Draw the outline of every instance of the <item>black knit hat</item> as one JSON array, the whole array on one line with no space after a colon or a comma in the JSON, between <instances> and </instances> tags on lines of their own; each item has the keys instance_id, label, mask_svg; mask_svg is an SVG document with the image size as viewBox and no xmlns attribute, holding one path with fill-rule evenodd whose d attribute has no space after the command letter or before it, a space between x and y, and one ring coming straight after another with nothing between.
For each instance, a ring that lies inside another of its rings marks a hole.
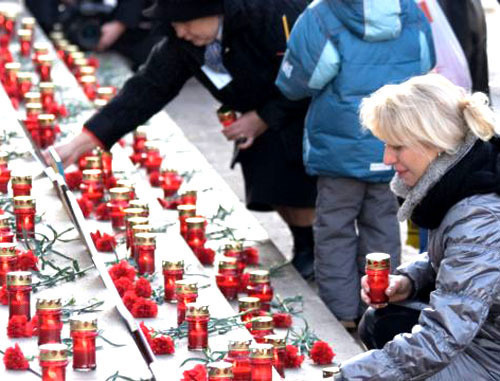
<instances>
[{"instance_id":1,"label":"black knit hat","mask_svg":"<svg viewBox=\"0 0 500 381\"><path fill-rule=\"evenodd\" d=\"M223 0L155 0L155 4L144 11L144 15L148 17L170 22L182 22L215 15L219 15L224 13Z\"/></svg>"}]
</instances>

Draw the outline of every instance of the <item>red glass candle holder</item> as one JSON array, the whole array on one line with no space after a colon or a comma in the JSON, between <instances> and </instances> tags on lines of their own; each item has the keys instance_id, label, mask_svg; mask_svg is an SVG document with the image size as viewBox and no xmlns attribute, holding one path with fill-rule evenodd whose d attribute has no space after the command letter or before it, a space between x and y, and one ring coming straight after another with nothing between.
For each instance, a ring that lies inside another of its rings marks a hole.
<instances>
[{"instance_id":1,"label":"red glass candle holder","mask_svg":"<svg viewBox=\"0 0 500 381\"><path fill-rule=\"evenodd\" d=\"M82 67L86 67L90 65L88 59L84 57L85 58L78 58L74 60L73 65L71 72L76 76L80 72L80 68ZM95 75L95 71L91 73L91 75Z\"/></svg>"},{"instance_id":2,"label":"red glass candle holder","mask_svg":"<svg viewBox=\"0 0 500 381\"><path fill-rule=\"evenodd\" d=\"M249 349L251 342L250 340L230 340L228 347L228 353L225 359L225 361L232 363L233 379L235 381L251 381L250 349Z\"/></svg>"},{"instance_id":3,"label":"red glass candle holder","mask_svg":"<svg viewBox=\"0 0 500 381\"><path fill-rule=\"evenodd\" d=\"M81 78L85 76L95 76L96 71L95 67L87 65L88 66L82 66L77 68L75 76L80 84L81 81Z\"/></svg>"},{"instance_id":4,"label":"red glass candle holder","mask_svg":"<svg viewBox=\"0 0 500 381\"><path fill-rule=\"evenodd\" d=\"M195 190L191 190L183 193L180 197L180 204L187 205L196 205L197 199L197 191Z\"/></svg>"},{"instance_id":5,"label":"red glass candle holder","mask_svg":"<svg viewBox=\"0 0 500 381\"><path fill-rule=\"evenodd\" d=\"M276 334L274 335L268 335L264 337L264 343L273 345L273 358L272 363L274 367L281 377L285 379L285 371L286 349L286 337L281 335Z\"/></svg>"},{"instance_id":6,"label":"red glass candle holder","mask_svg":"<svg viewBox=\"0 0 500 381\"><path fill-rule=\"evenodd\" d=\"M82 52L77 50L75 51L74 52L72 48L71 51L67 52L66 56L66 60L67 64L70 69L70 71L73 71L75 67L75 62L81 59L85 59L85 53Z\"/></svg>"},{"instance_id":7,"label":"red glass candle holder","mask_svg":"<svg viewBox=\"0 0 500 381\"><path fill-rule=\"evenodd\" d=\"M206 220L202 217L190 217L186 218L187 232L186 234L187 238L187 244L198 258L201 256L203 251L206 240L205 233L205 224Z\"/></svg>"},{"instance_id":8,"label":"red glass candle holder","mask_svg":"<svg viewBox=\"0 0 500 381\"><path fill-rule=\"evenodd\" d=\"M7 215L0 215L0 243L13 243L14 239L14 234L11 229L10 221L10 217Z\"/></svg>"},{"instance_id":9,"label":"red glass candle holder","mask_svg":"<svg viewBox=\"0 0 500 381\"><path fill-rule=\"evenodd\" d=\"M130 246L130 241L132 237L132 231L130 221L132 220L133 225L142 224L147 224L148 213L149 212L141 208L130 207L130 201L128 207L122 210L125 216L126 243L126 247L129 248ZM146 218L146 222L143 222L143 220L133 220L136 218Z\"/></svg>"},{"instance_id":10,"label":"red glass candle holder","mask_svg":"<svg viewBox=\"0 0 500 381\"><path fill-rule=\"evenodd\" d=\"M46 82L51 80L52 61L52 57L48 55L39 55L38 60L37 71L41 81Z\"/></svg>"},{"instance_id":11,"label":"red glass candle holder","mask_svg":"<svg viewBox=\"0 0 500 381\"><path fill-rule=\"evenodd\" d=\"M97 82L95 76L86 75L81 77L80 80L81 85L85 94L89 100L93 101L96 97Z\"/></svg>"},{"instance_id":12,"label":"red glass candle holder","mask_svg":"<svg viewBox=\"0 0 500 381\"><path fill-rule=\"evenodd\" d=\"M145 152L145 144L147 140L147 131L146 133L147 127L145 126L140 126L134 131L133 136L133 147L134 153L141 153Z\"/></svg>"},{"instance_id":13,"label":"red glass candle holder","mask_svg":"<svg viewBox=\"0 0 500 381\"><path fill-rule=\"evenodd\" d=\"M97 319L92 316L79 316L70 319L70 327L73 344L73 369L77 371L90 371L96 369L96 343L95 343L97 335Z\"/></svg>"},{"instance_id":14,"label":"red glass candle holder","mask_svg":"<svg viewBox=\"0 0 500 381\"><path fill-rule=\"evenodd\" d=\"M273 329L274 327L273 322L273 318L270 316L257 316L251 320L251 327L250 331L254 338L257 343L263 343L265 342L264 338L265 336L273 334Z\"/></svg>"},{"instance_id":15,"label":"red glass candle holder","mask_svg":"<svg viewBox=\"0 0 500 381\"><path fill-rule=\"evenodd\" d=\"M224 247L224 256L229 257L235 258L237 262L237 266L238 274L241 276L246 267L246 262L243 253L243 247L242 242L236 241L229 244Z\"/></svg>"},{"instance_id":16,"label":"red glass candle holder","mask_svg":"<svg viewBox=\"0 0 500 381\"><path fill-rule=\"evenodd\" d=\"M269 344L255 344L250 346L250 354L252 373L251 381L272 381L272 368L273 350L273 346Z\"/></svg>"},{"instance_id":17,"label":"red glass candle holder","mask_svg":"<svg viewBox=\"0 0 500 381\"><path fill-rule=\"evenodd\" d=\"M147 224L147 220L149 220L147 218L143 218L146 222L145 224L141 224L140 222L137 222L137 224L133 224L131 225L132 233L132 239L130 243L130 255L137 263L138 253L138 252L135 245L135 238L137 234L144 233L148 233L152 232L153 228L152 226ZM134 219L136 218L132 219L130 220L136 220Z\"/></svg>"},{"instance_id":18,"label":"red glass candle holder","mask_svg":"<svg viewBox=\"0 0 500 381\"><path fill-rule=\"evenodd\" d=\"M66 369L68 362L67 358L68 352L66 344L54 343L51 344L44 344L39 347L39 354L40 366L42 370L42 381L65 381Z\"/></svg>"},{"instance_id":19,"label":"red glass candle holder","mask_svg":"<svg viewBox=\"0 0 500 381\"><path fill-rule=\"evenodd\" d=\"M164 192L164 197L167 198L175 196L181 185L183 180L181 176L174 170L170 169L166 169L161 171L161 186Z\"/></svg>"},{"instance_id":20,"label":"red glass candle holder","mask_svg":"<svg viewBox=\"0 0 500 381\"><path fill-rule=\"evenodd\" d=\"M8 167L8 153L3 151L0 151L0 193L6 194L8 191L8 183L10 179L11 175L11 171Z\"/></svg>"},{"instance_id":21,"label":"red glass candle holder","mask_svg":"<svg viewBox=\"0 0 500 381\"><path fill-rule=\"evenodd\" d=\"M21 196L29 196L31 195L32 183L32 176L30 175L15 175L13 176L12 177L12 187L13 195L14 197Z\"/></svg>"},{"instance_id":22,"label":"red glass candle holder","mask_svg":"<svg viewBox=\"0 0 500 381\"><path fill-rule=\"evenodd\" d=\"M232 381L234 380L232 368L232 364L224 361L220 361L218 362L214 362L206 364L208 376L208 381Z\"/></svg>"},{"instance_id":23,"label":"red glass candle holder","mask_svg":"<svg viewBox=\"0 0 500 381\"><path fill-rule=\"evenodd\" d=\"M0 287L6 284L7 273L17 270L17 262L16 243L0 243Z\"/></svg>"},{"instance_id":24,"label":"red glass candle holder","mask_svg":"<svg viewBox=\"0 0 500 381\"><path fill-rule=\"evenodd\" d=\"M131 180L127 179L119 179L117 180L116 181L116 187L120 187L127 188L129 189L130 196L129 194L129 200L135 199L136 198L135 191L135 185Z\"/></svg>"},{"instance_id":25,"label":"red glass candle holder","mask_svg":"<svg viewBox=\"0 0 500 381\"><path fill-rule=\"evenodd\" d=\"M31 318L31 302L30 304L32 286L31 288L32 278L31 273L27 271L15 271L7 273L7 288L9 307L9 319L15 316L26 316L28 322Z\"/></svg>"},{"instance_id":26,"label":"red glass candle holder","mask_svg":"<svg viewBox=\"0 0 500 381\"><path fill-rule=\"evenodd\" d=\"M4 64L4 69L5 69L3 81L7 91L8 89L9 88L14 88L14 90L17 90L17 74L19 71L21 67L20 63L16 62L8 62ZM13 95L8 92L11 97Z\"/></svg>"},{"instance_id":27,"label":"red glass candle holder","mask_svg":"<svg viewBox=\"0 0 500 381\"><path fill-rule=\"evenodd\" d=\"M38 319L38 345L41 345L51 343L61 343L61 332L63 324L62 321L62 306L61 299L52 299L38 298L36 306Z\"/></svg>"},{"instance_id":28,"label":"red glass candle holder","mask_svg":"<svg viewBox=\"0 0 500 381\"><path fill-rule=\"evenodd\" d=\"M137 251L137 257L138 273L143 274L147 273L150 274L154 273L155 269L155 260L156 238L156 234L152 233L137 233L135 236L134 246Z\"/></svg>"},{"instance_id":29,"label":"red glass candle holder","mask_svg":"<svg viewBox=\"0 0 500 381\"><path fill-rule=\"evenodd\" d=\"M30 91L32 84L32 74L29 72L17 72L17 96L19 101L23 100L26 93Z\"/></svg>"},{"instance_id":30,"label":"red glass candle holder","mask_svg":"<svg viewBox=\"0 0 500 381\"><path fill-rule=\"evenodd\" d=\"M56 139L55 124L55 115L51 114L39 114L38 117L38 122L40 133L40 147L43 149L53 145Z\"/></svg>"},{"instance_id":31,"label":"red glass candle holder","mask_svg":"<svg viewBox=\"0 0 500 381\"><path fill-rule=\"evenodd\" d=\"M28 29L19 29L17 33L18 35L20 46L20 52L21 56L25 57L29 57L30 55L32 43L32 34L33 36L32 30Z\"/></svg>"},{"instance_id":32,"label":"red glass candle holder","mask_svg":"<svg viewBox=\"0 0 500 381\"><path fill-rule=\"evenodd\" d=\"M197 282L195 282L183 279L175 282L176 288L177 310L177 322L179 326L184 322L186 314L186 304L196 302L198 294Z\"/></svg>"},{"instance_id":33,"label":"red glass candle holder","mask_svg":"<svg viewBox=\"0 0 500 381\"><path fill-rule=\"evenodd\" d=\"M167 302L172 302L176 301L176 297L175 293L176 289L176 285L175 282L183 279L184 269L184 260L166 260L162 262L163 273L164 279L164 300Z\"/></svg>"},{"instance_id":34,"label":"red glass candle holder","mask_svg":"<svg viewBox=\"0 0 500 381\"><path fill-rule=\"evenodd\" d=\"M217 114L219 121L223 126L224 127L228 127L237 120L237 116L235 111L226 106L222 106L217 110Z\"/></svg>"},{"instance_id":35,"label":"red glass candle holder","mask_svg":"<svg viewBox=\"0 0 500 381\"><path fill-rule=\"evenodd\" d=\"M101 86L97 91L97 98L102 100L109 101L116 95L116 88L112 86Z\"/></svg>"},{"instance_id":36,"label":"red glass candle holder","mask_svg":"<svg viewBox=\"0 0 500 381\"><path fill-rule=\"evenodd\" d=\"M14 202L14 211L16 222L16 239L23 239L26 234L26 238L34 238L35 234L35 223L36 203L34 198L30 196L18 196L13 198Z\"/></svg>"},{"instance_id":37,"label":"red glass candle holder","mask_svg":"<svg viewBox=\"0 0 500 381\"><path fill-rule=\"evenodd\" d=\"M127 218L126 216L126 247L127 249L133 247L134 234L133 228L134 226L139 225L147 225L149 221L150 220L146 217L131 217ZM148 231L140 231L143 232L150 232ZM126 210L129 209L128 207Z\"/></svg>"},{"instance_id":38,"label":"red glass candle holder","mask_svg":"<svg viewBox=\"0 0 500 381\"><path fill-rule=\"evenodd\" d=\"M41 93L37 91L30 91L25 94L24 95L24 100L25 104L34 103L41 103Z\"/></svg>"},{"instance_id":39,"label":"red glass candle holder","mask_svg":"<svg viewBox=\"0 0 500 381\"><path fill-rule=\"evenodd\" d=\"M18 13L19 12L12 10L11 12L10 10L5 13L4 29L7 35L11 36L15 28L16 21Z\"/></svg>"},{"instance_id":40,"label":"red glass candle holder","mask_svg":"<svg viewBox=\"0 0 500 381\"><path fill-rule=\"evenodd\" d=\"M41 102L43 107L45 111L50 112L52 111L54 107L55 100L54 96L55 86L52 82L47 81L39 83L39 87L41 95Z\"/></svg>"},{"instance_id":41,"label":"red glass candle holder","mask_svg":"<svg viewBox=\"0 0 500 381\"><path fill-rule=\"evenodd\" d=\"M108 204L107 203L113 229L118 230L125 230L125 214L124 210L129 207L130 193L129 188L121 187L110 188L109 192L111 198Z\"/></svg>"},{"instance_id":42,"label":"red glass candle holder","mask_svg":"<svg viewBox=\"0 0 500 381\"><path fill-rule=\"evenodd\" d=\"M110 151L99 150L99 155L101 159L104 178L107 179L112 176L112 161L113 157Z\"/></svg>"},{"instance_id":43,"label":"red glass candle holder","mask_svg":"<svg viewBox=\"0 0 500 381\"><path fill-rule=\"evenodd\" d=\"M146 169L148 174L151 174L153 172L159 172L160 170L163 159L160 152L159 148L156 142L151 142L149 141L145 143L146 157L144 162L144 166Z\"/></svg>"},{"instance_id":44,"label":"red glass candle holder","mask_svg":"<svg viewBox=\"0 0 500 381\"><path fill-rule=\"evenodd\" d=\"M366 270L368 285L370 289L369 296L372 303L377 304L388 303L388 297L385 292L389 284L390 262L390 255L385 253L371 253L366 255Z\"/></svg>"},{"instance_id":45,"label":"red glass candle holder","mask_svg":"<svg viewBox=\"0 0 500 381\"><path fill-rule=\"evenodd\" d=\"M27 103L25 107L27 116L25 121L25 125L29 133L30 133L35 144L39 147L41 146L40 128L38 122L38 117L42 112L42 107L41 103Z\"/></svg>"},{"instance_id":46,"label":"red glass candle holder","mask_svg":"<svg viewBox=\"0 0 500 381\"><path fill-rule=\"evenodd\" d=\"M221 292L228 300L232 300L236 299L239 286L239 275L237 267L237 261L235 258L227 257L222 257L219 262L219 272L216 276L216 283Z\"/></svg>"},{"instance_id":47,"label":"red glass candle holder","mask_svg":"<svg viewBox=\"0 0 500 381\"><path fill-rule=\"evenodd\" d=\"M104 192L104 186L102 180L102 171L99 169L90 169L82 171L82 182L80 188L83 197L87 198L89 200L95 205L99 204L103 198Z\"/></svg>"},{"instance_id":48,"label":"red glass candle holder","mask_svg":"<svg viewBox=\"0 0 500 381\"><path fill-rule=\"evenodd\" d=\"M249 272L249 283L247 287L247 292L248 296L253 296L258 297L261 301L261 309L265 311L269 311L270 307L270 303L273 297L274 292L272 287L270 283L269 272L266 270L253 270Z\"/></svg>"},{"instance_id":49,"label":"red glass candle holder","mask_svg":"<svg viewBox=\"0 0 500 381\"><path fill-rule=\"evenodd\" d=\"M208 348L208 323L210 318L208 306L203 304L195 303L188 303L186 306L186 320L188 324L188 350L203 350Z\"/></svg>"},{"instance_id":50,"label":"red glass candle holder","mask_svg":"<svg viewBox=\"0 0 500 381\"><path fill-rule=\"evenodd\" d=\"M255 297L240 297L238 300L239 309L239 313L245 313L241 315L241 320L244 322L249 322L255 317L259 315L260 307L261 303L259 298Z\"/></svg>"},{"instance_id":51,"label":"red glass candle holder","mask_svg":"<svg viewBox=\"0 0 500 381\"><path fill-rule=\"evenodd\" d=\"M177 209L179 214L180 232L181 236L186 240L187 240L187 228L186 219L190 217L195 217L196 213L196 207L193 205L178 205Z\"/></svg>"}]
</instances>

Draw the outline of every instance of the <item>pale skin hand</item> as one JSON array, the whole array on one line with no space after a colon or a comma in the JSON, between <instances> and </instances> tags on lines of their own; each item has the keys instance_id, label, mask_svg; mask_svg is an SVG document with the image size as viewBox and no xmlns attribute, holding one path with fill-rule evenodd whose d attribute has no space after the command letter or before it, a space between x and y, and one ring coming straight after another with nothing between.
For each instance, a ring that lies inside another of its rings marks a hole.
<instances>
[{"instance_id":1,"label":"pale skin hand","mask_svg":"<svg viewBox=\"0 0 500 381\"><path fill-rule=\"evenodd\" d=\"M246 142L238 144L239 149L247 149L252 145L256 138L266 131L268 127L266 123L260 118L256 111L250 111L245 113L232 124L228 127L224 128L222 132L228 140L237 140L242 138L246 138Z\"/></svg>"},{"instance_id":2,"label":"pale skin hand","mask_svg":"<svg viewBox=\"0 0 500 381\"><path fill-rule=\"evenodd\" d=\"M96 145L88 134L82 132L70 141L70 142L63 145L60 145L55 148L63 163L64 167L66 167L76 162L81 155L97 147Z\"/></svg>"},{"instance_id":3,"label":"pale skin hand","mask_svg":"<svg viewBox=\"0 0 500 381\"><path fill-rule=\"evenodd\" d=\"M413 290L412 282L407 276L401 275L389 275L389 286L385 292L389 299L389 303L401 302L407 299L412 294ZM372 304L369 295L369 289L367 278L366 275L361 278L361 298L363 301L365 303L376 309L382 308L387 306L387 303L381 304Z\"/></svg>"},{"instance_id":4,"label":"pale skin hand","mask_svg":"<svg viewBox=\"0 0 500 381\"><path fill-rule=\"evenodd\" d=\"M107 50L110 46L114 44L126 30L126 26L122 22L114 20L116 21L111 21L106 23L102 25L101 30L101 36L98 44L96 48L97 51L103 51Z\"/></svg>"}]
</instances>

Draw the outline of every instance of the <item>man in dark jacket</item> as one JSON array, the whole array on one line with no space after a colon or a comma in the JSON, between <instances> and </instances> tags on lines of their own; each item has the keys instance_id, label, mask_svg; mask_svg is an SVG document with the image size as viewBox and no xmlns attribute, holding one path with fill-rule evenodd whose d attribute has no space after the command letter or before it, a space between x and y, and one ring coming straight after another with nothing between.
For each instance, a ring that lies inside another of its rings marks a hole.
<instances>
[{"instance_id":1,"label":"man in dark jacket","mask_svg":"<svg viewBox=\"0 0 500 381\"><path fill-rule=\"evenodd\" d=\"M247 208L260 211L276 210L290 227L294 238L295 264L304 276L313 274L313 239L312 226L316 193L315 179L306 175L301 158L303 124L309 101L290 101L279 92L274 83L287 44L281 16L285 15L291 26L305 7L307 0L159 0L152 11L153 15L170 23L168 38L156 45L144 66L125 85L117 97L88 121L83 132L70 143L57 149L66 163L74 161L83 153L99 144L108 149L122 136L142 124L174 98L189 78L196 77L220 102L241 114L238 120L223 132L229 140L238 140L241 149L238 160L242 166L245 183Z\"/></svg>"}]
</instances>

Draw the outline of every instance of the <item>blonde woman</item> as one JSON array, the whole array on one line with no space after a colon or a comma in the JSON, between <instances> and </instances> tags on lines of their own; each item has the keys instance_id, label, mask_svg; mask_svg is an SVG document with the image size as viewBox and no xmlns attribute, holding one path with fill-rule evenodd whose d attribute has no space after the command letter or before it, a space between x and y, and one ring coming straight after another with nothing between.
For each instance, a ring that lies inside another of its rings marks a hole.
<instances>
[{"instance_id":1,"label":"blonde woman","mask_svg":"<svg viewBox=\"0 0 500 381\"><path fill-rule=\"evenodd\" d=\"M430 230L428 253L414 262L399 267L390 279L390 285L386 292L389 297L389 305L373 305L365 314L360 326L361 337L371 350L342 363L342 372L345 380L485 380L500 380L500 139L495 136L499 131L485 95L479 93L468 95L443 77L432 74L413 78L399 85L386 85L363 101L360 112L362 124L386 144L384 162L395 167L396 174L391 183L392 191L403 200L397 216L401 221L411 218L415 223ZM366 277L362 281L361 298L371 305ZM432 291L425 306L417 296L429 287Z\"/></svg>"}]
</instances>

